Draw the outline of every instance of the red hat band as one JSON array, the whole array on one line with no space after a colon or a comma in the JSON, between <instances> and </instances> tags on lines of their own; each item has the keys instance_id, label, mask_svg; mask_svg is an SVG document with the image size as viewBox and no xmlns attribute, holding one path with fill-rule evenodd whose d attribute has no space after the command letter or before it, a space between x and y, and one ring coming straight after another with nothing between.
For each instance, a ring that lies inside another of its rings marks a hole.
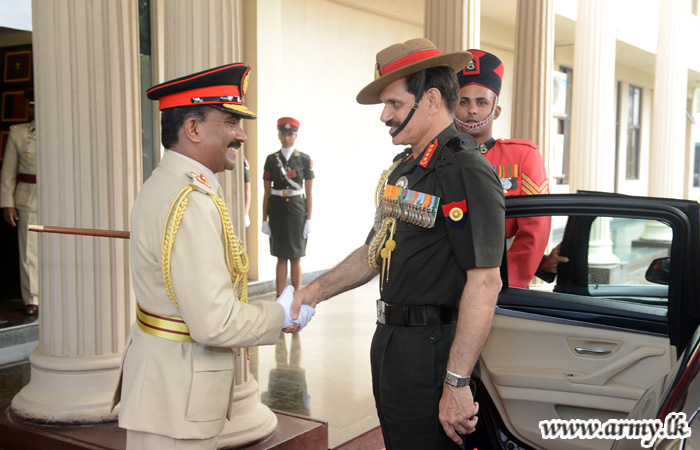
<instances>
[{"instance_id":1,"label":"red hat band","mask_svg":"<svg viewBox=\"0 0 700 450\"><path fill-rule=\"evenodd\" d=\"M213 104L230 103L243 104L243 99L240 95L239 87L235 85L225 85L221 86L216 86L202 87L172 94L164 96L159 99L159 110L183 106L187 106L203 104Z\"/></svg>"},{"instance_id":2,"label":"red hat band","mask_svg":"<svg viewBox=\"0 0 700 450\"><path fill-rule=\"evenodd\" d=\"M393 61L389 62L382 67L381 68L377 62L377 69L375 75L375 79L380 77L413 63L432 57L442 55L442 53L439 49L433 48L429 48L427 49L417 50L407 54Z\"/></svg>"}]
</instances>

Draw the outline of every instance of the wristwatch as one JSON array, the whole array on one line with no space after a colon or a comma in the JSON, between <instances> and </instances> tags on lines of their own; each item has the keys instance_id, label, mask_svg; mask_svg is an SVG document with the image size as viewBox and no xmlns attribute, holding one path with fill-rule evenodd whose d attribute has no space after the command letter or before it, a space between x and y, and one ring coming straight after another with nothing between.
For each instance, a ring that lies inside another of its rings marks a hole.
<instances>
[{"instance_id":1,"label":"wristwatch","mask_svg":"<svg viewBox=\"0 0 700 450\"><path fill-rule=\"evenodd\" d=\"M452 386L457 387L462 387L469 386L470 382L470 376L465 377L461 377L461 376L448 370L445 373L444 378L444 382Z\"/></svg>"}]
</instances>

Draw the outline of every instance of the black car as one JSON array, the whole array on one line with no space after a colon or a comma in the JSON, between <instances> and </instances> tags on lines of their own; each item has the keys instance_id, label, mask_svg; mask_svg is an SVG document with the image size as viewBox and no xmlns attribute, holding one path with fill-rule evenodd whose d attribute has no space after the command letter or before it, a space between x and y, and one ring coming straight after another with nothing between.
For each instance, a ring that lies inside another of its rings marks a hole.
<instances>
[{"instance_id":1,"label":"black car","mask_svg":"<svg viewBox=\"0 0 700 450\"><path fill-rule=\"evenodd\" d=\"M575 194L510 197L506 199L506 217L552 216L551 246L561 242L560 254L569 258L569 262L559 265L556 280L551 284L539 282L526 289L507 287L507 263L505 257L502 268L504 288L500 294L491 332L482 354L482 383L476 396L481 406L481 420L498 449L576 449L643 448L654 443L625 433L624 426L636 425L638 434L646 431L639 424L662 423L669 413L684 412L692 436L694 414L700 406L699 383L692 385L699 366L697 329L700 322L700 204L691 201L588 192ZM656 439L657 448L692 448L692 438ZM556 439L547 438L544 431L563 424L567 426ZM574 432L584 433L575 439L569 439Z\"/></svg>"}]
</instances>

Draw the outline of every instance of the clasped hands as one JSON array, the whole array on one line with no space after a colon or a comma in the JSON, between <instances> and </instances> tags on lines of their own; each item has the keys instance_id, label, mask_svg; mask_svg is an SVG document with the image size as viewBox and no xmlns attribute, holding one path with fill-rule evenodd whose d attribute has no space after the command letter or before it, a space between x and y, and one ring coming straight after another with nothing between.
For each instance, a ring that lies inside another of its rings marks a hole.
<instances>
[{"instance_id":1,"label":"clasped hands","mask_svg":"<svg viewBox=\"0 0 700 450\"><path fill-rule=\"evenodd\" d=\"M300 306L293 308L294 296L294 287L290 285L286 287L278 298L276 302L283 306L285 313L285 320L283 326L283 331L295 333L300 331L308 324L315 313L315 309L305 304Z\"/></svg>"},{"instance_id":2,"label":"clasped hands","mask_svg":"<svg viewBox=\"0 0 700 450\"><path fill-rule=\"evenodd\" d=\"M280 297L280 299L284 296L284 292L289 289L289 297L292 298L288 310L288 314L292 322L288 327L286 320L283 331L287 333L298 333L308 322L315 313L315 307L320 301L320 295L313 295L321 293L316 289L309 289L307 286L294 293L293 287L288 286ZM307 316L306 323L301 319ZM284 304L285 308L285 312L287 312L287 308Z\"/></svg>"}]
</instances>

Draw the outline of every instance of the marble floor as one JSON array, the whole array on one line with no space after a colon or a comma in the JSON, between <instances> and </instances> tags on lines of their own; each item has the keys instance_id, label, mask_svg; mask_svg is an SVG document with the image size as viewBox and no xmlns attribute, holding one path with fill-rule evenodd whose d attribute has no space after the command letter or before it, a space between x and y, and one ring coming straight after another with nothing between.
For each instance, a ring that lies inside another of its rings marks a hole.
<instances>
[{"instance_id":1,"label":"marble floor","mask_svg":"<svg viewBox=\"0 0 700 450\"><path fill-rule=\"evenodd\" d=\"M307 327L298 335L282 334L276 345L253 348L250 353L250 371L258 381L261 401L272 408L324 420L329 424L329 447L333 448L379 425L371 389L369 349L375 326L376 314L375 300L378 296L378 278L374 281L319 305L316 315ZM30 370L28 361L0 366L0 404L8 403L19 390L29 382ZM274 301L274 294L255 296L250 301ZM21 320L21 315L10 311L10 315L16 320ZM0 304L0 318L4 314Z\"/></svg>"}]
</instances>

